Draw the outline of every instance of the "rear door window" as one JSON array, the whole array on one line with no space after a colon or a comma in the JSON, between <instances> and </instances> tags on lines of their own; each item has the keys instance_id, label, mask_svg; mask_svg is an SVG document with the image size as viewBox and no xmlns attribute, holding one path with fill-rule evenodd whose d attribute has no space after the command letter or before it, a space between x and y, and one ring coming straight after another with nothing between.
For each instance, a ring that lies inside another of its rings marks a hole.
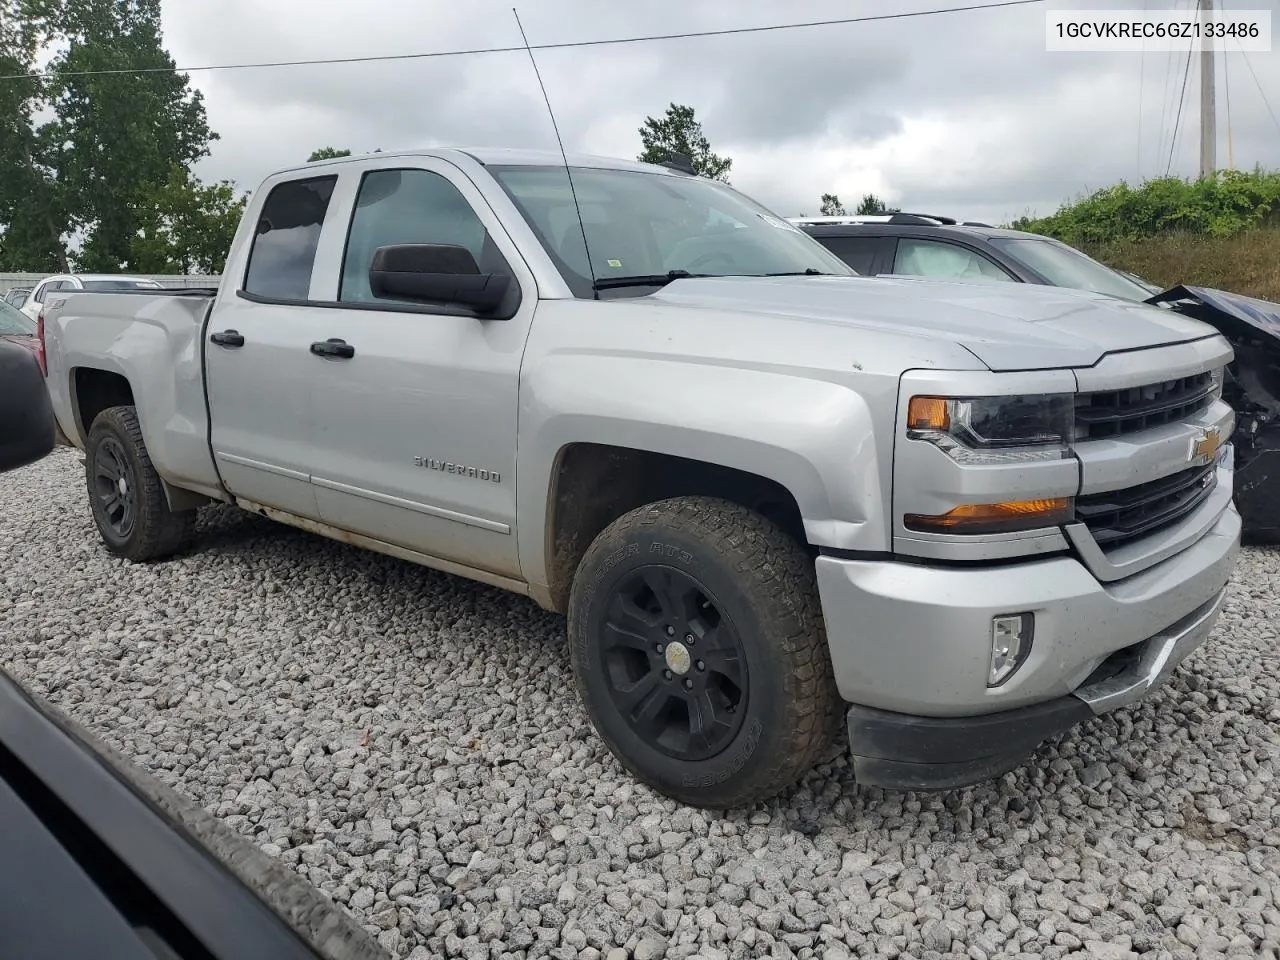
<instances>
[{"instance_id":1,"label":"rear door window","mask_svg":"<svg viewBox=\"0 0 1280 960\"><path fill-rule=\"evenodd\" d=\"M274 300L303 301L308 299L315 260L321 232L337 180L336 175L283 182L273 187L260 211L247 267L244 288L246 293Z\"/></svg>"}]
</instances>

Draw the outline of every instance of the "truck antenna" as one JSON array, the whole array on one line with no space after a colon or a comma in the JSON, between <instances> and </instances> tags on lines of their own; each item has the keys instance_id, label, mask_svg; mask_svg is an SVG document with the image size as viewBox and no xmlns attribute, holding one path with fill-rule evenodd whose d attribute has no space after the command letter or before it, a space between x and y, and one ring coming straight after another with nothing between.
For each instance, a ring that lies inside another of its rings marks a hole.
<instances>
[{"instance_id":1,"label":"truck antenna","mask_svg":"<svg viewBox=\"0 0 1280 960\"><path fill-rule=\"evenodd\" d=\"M531 47L529 43L517 11L513 6L513 13L524 44L536 76L549 113L568 180L572 198L583 241L592 288L593 299L599 299L599 294L596 288L596 277L587 239L584 220L573 182L573 178L567 156L550 101Z\"/></svg>"}]
</instances>

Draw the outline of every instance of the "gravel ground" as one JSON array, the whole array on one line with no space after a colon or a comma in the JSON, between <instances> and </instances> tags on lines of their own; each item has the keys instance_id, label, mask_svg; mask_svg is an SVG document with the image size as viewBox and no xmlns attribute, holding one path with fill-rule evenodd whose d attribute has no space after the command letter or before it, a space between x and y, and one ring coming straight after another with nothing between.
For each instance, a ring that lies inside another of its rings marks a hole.
<instances>
[{"instance_id":1,"label":"gravel ground","mask_svg":"<svg viewBox=\"0 0 1280 960\"><path fill-rule=\"evenodd\" d=\"M1280 957L1280 810L1277 787L1280 668L1272 603L1280 575L1280 551L1247 550L1216 636L1153 700L1073 732L1000 782L944 795L895 795L857 788L843 759L831 762L775 803L721 817L681 807L630 781L586 724L572 689L562 622L522 598L322 540L220 507L205 511L197 551L161 565L134 566L108 558L90 524L77 458L64 450L34 467L0 477L0 630L4 666L113 745L291 865L370 928L394 956L609 958L708 957L1159 957Z\"/></svg>"}]
</instances>

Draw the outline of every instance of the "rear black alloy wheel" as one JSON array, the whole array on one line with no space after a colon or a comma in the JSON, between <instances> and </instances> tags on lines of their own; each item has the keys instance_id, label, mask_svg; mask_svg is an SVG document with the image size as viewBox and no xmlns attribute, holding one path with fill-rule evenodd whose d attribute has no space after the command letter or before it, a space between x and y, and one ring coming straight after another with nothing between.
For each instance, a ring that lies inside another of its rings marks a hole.
<instances>
[{"instance_id":1,"label":"rear black alloy wheel","mask_svg":"<svg viewBox=\"0 0 1280 960\"><path fill-rule=\"evenodd\" d=\"M832 748L844 714L833 678L812 561L802 547L773 522L741 505L711 497L679 497L640 507L614 521L593 541L577 568L569 599L568 630L575 681L594 727L615 757L638 779L677 801L705 808L728 809L772 798L800 778Z\"/></svg>"},{"instance_id":2,"label":"rear black alloy wheel","mask_svg":"<svg viewBox=\"0 0 1280 960\"><path fill-rule=\"evenodd\" d=\"M690 574L667 566L655 565L636 568L619 584L609 605L602 606L593 631L601 635L602 659L613 704L639 738L669 756L686 761L706 760L722 752L742 729L749 680L746 656L735 626L710 597L708 588Z\"/></svg>"},{"instance_id":3,"label":"rear black alloy wheel","mask_svg":"<svg viewBox=\"0 0 1280 960\"><path fill-rule=\"evenodd\" d=\"M94 466L90 482L97 497L100 514L113 535L121 541L126 540L133 531L137 509L137 478L121 444L115 437L107 435L102 438L97 448Z\"/></svg>"},{"instance_id":4,"label":"rear black alloy wheel","mask_svg":"<svg viewBox=\"0 0 1280 960\"><path fill-rule=\"evenodd\" d=\"M111 553L135 561L146 561L164 558L178 551L189 540L194 528L195 510L174 511L170 508L161 479L152 464L143 439L135 407L117 406L102 411L93 419L86 442L86 481L92 515L104 543Z\"/></svg>"}]
</instances>

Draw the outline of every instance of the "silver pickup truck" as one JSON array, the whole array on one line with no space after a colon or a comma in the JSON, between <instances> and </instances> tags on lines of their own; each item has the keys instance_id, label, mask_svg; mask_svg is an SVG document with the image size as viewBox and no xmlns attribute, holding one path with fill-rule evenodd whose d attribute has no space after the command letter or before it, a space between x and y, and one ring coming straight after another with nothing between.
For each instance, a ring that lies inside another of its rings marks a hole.
<instances>
[{"instance_id":1,"label":"silver pickup truck","mask_svg":"<svg viewBox=\"0 0 1280 960\"><path fill-rule=\"evenodd\" d=\"M1233 416L1219 395L1232 348L1210 327L1166 311L1085 292L1027 285L859 277L800 230L725 185L659 165L525 152L432 150L321 162L271 175L253 195L217 290L50 294L39 323L50 391L64 438L85 452L88 501L107 550L134 561L156 560L185 547L199 505L219 500L313 532L515 591L567 616L573 675L595 729L623 765L660 792L694 805L725 808L773 796L829 756L844 728L858 781L891 789L947 789L1011 771L1046 737L1149 694L1212 631L1240 545L1228 452Z\"/></svg>"}]
</instances>

